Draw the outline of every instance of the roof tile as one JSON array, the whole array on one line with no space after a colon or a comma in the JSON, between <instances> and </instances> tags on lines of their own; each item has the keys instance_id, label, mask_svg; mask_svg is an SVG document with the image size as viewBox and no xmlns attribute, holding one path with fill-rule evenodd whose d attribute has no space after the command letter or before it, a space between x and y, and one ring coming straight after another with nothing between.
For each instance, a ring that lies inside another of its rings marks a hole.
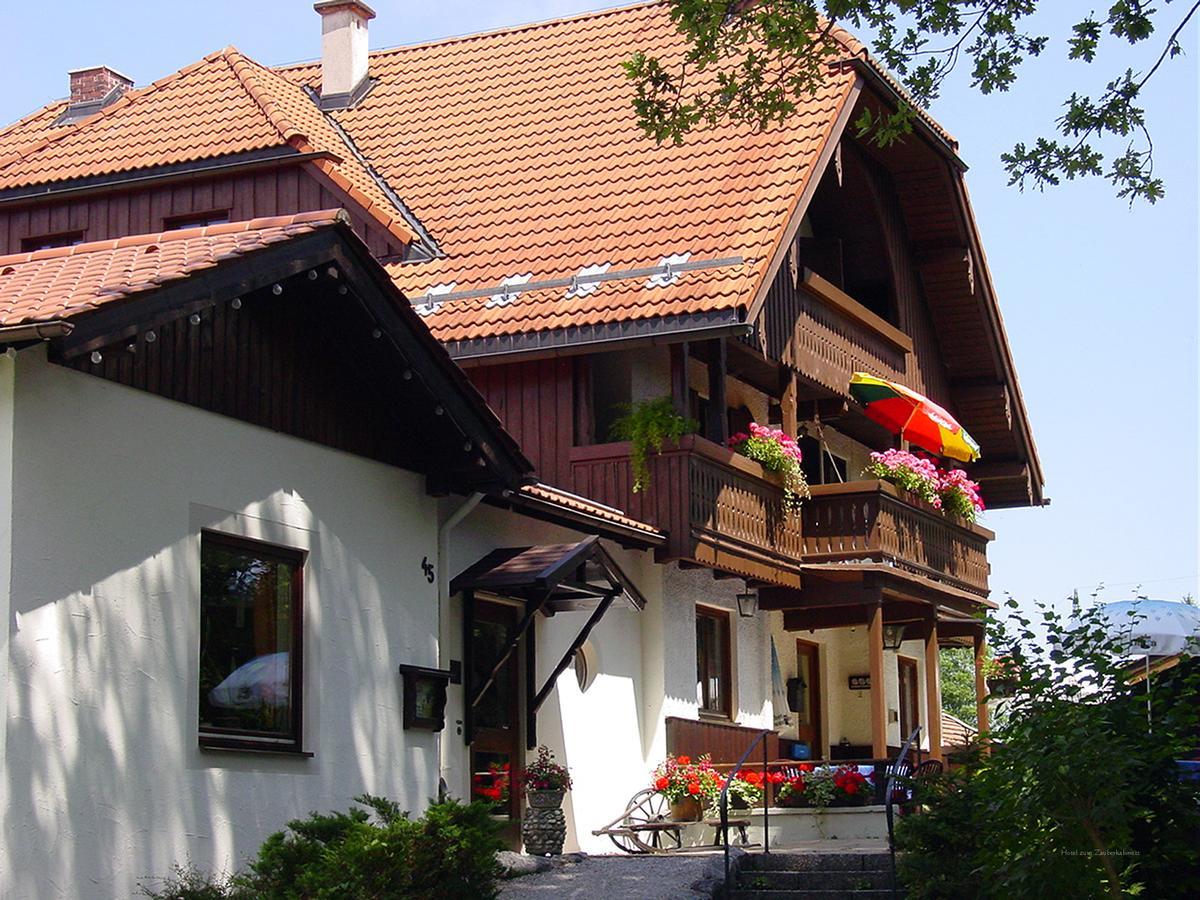
<instances>
[{"instance_id":1,"label":"roof tile","mask_svg":"<svg viewBox=\"0 0 1200 900\"><path fill-rule=\"evenodd\" d=\"M142 235L0 257L0 327L65 318L187 276L230 258L245 255L263 247L348 220L342 210L329 210Z\"/></svg>"}]
</instances>

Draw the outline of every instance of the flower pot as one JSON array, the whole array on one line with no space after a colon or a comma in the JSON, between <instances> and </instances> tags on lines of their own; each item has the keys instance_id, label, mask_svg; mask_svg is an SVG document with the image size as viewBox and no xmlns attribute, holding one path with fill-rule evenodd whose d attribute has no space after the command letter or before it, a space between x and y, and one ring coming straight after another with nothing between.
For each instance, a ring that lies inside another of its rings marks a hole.
<instances>
[{"instance_id":1,"label":"flower pot","mask_svg":"<svg viewBox=\"0 0 1200 900\"><path fill-rule=\"evenodd\" d=\"M541 809L555 809L560 808L564 799L565 792L560 790L531 790L526 793L530 808Z\"/></svg>"},{"instance_id":2,"label":"flower pot","mask_svg":"<svg viewBox=\"0 0 1200 900\"><path fill-rule=\"evenodd\" d=\"M702 816L703 808L700 800L696 797L688 797L671 802L670 809L672 820L682 822L699 821Z\"/></svg>"}]
</instances>

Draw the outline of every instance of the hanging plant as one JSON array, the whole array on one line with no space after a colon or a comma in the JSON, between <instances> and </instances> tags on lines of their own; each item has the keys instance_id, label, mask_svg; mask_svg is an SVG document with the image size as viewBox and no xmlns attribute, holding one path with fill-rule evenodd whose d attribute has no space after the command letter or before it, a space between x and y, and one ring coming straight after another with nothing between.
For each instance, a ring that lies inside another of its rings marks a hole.
<instances>
[{"instance_id":1,"label":"hanging plant","mask_svg":"<svg viewBox=\"0 0 1200 900\"><path fill-rule=\"evenodd\" d=\"M740 433L731 437L728 442L731 449L760 463L764 469L781 475L784 483L784 505L789 511L798 512L804 499L810 498L809 488L801 465L802 454L795 440L779 430L751 423L749 427L749 433Z\"/></svg>"},{"instance_id":2,"label":"hanging plant","mask_svg":"<svg viewBox=\"0 0 1200 900\"><path fill-rule=\"evenodd\" d=\"M622 415L611 425L610 438L614 440L627 441L631 444L630 457L634 479L632 490L637 493L649 486L651 475L648 465L649 454L660 452L665 442L669 440L677 444L680 438L697 430L698 423L677 413L670 397L664 397L632 404L621 404Z\"/></svg>"}]
</instances>

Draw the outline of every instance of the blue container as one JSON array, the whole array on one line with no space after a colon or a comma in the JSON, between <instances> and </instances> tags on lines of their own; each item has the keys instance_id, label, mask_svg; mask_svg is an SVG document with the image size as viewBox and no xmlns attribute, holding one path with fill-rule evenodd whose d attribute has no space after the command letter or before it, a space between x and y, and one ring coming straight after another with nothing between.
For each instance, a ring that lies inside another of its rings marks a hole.
<instances>
[{"instance_id":1,"label":"blue container","mask_svg":"<svg viewBox=\"0 0 1200 900\"><path fill-rule=\"evenodd\" d=\"M812 754L811 745L801 742L792 743L791 750L791 758L795 760L807 760L811 758Z\"/></svg>"},{"instance_id":2,"label":"blue container","mask_svg":"<svg viewBox=\"0 0 1200 900\"><path fill-rule=\"evenodd\" d=\"M1179 781L1200 781L1200 760L1175 760L1179 771Z\"/></svg>"}]
</instances>

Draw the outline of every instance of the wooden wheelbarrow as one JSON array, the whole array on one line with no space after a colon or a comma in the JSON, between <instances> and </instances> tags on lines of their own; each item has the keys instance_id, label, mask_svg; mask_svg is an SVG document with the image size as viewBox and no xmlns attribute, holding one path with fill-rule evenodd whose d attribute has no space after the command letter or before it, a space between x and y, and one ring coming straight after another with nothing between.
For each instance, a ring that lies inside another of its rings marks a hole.
<instances>
[{"instance_id":1,"label":"wooden wheelbarrow","mask_svg":"<svg viewBox=\"0 0 1200 900\"><path fill-rule=\"evenodd\" d=\"M684 847L682 841L683 828L690 823L672 820L668 800L656 790L648 788L637 792L629 801L624 812L605 826L591 832L597 836L608 836L615 846L624 852L632 854L656 854L703 849ZM751 820L729 818L728 827L737 829L740 837L739 846L746 848L757 845L750 844L746 830ZM719 819L704 819L699 824L714 828L713 848L722 846L722 827Z\"/></svg>"}]
</instances>

